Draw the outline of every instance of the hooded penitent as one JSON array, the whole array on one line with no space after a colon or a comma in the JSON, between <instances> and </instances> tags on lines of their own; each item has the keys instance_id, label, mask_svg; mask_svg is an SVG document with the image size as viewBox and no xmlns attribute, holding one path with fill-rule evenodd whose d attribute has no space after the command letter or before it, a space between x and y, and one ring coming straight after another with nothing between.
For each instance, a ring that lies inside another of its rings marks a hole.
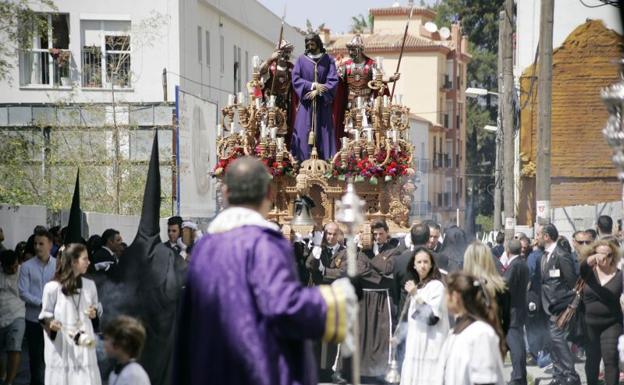
<instances>
[{"instance_id":1,"label":"hooded penitent","mask_svg":"<svg viewBox=\"0 0 624 385\"><path fill-rule=\"evenodd\" d=\"M140 223L135 239L122 255L115 273L105 279L97 289L104 307L104 324L121 313L139 318L143 323L147 332L146 343L140 361L149 375L152 385L162 385L171 383L172 352L174 337L176 310L186 270L186 263L178 254L161 243L159 221L160 215L160 178L158 152L158 139L157 134L154 139L146 184Z\"/></svg>"}]
</instances>

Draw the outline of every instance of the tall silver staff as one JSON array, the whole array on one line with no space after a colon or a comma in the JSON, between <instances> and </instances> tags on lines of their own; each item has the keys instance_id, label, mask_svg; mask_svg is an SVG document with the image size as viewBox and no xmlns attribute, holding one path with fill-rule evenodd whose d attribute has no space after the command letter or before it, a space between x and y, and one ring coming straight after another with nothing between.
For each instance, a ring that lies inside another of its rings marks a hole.
<instances>
[{"instance_id":1,"label":"tall silver staff","mask_svg":"<svg viewBox=\"0 0 624 385\"><path fill-rule=\"evenodd\" d=\"M355 236L359 227L364 221L364 217L363 212L364 202L356 193L352 182L349 181L346 192L341 201L337 202L337 211L336 219L347 227L345 234L347 241L347 273L349 277L355 277L357 274L357 249L355 241ZM352 385L360 385L360 359L359 340L360 336L359 327L359 309L356 309L353 330L354 338L352 358Z\"/></svg>"}]
</instances>

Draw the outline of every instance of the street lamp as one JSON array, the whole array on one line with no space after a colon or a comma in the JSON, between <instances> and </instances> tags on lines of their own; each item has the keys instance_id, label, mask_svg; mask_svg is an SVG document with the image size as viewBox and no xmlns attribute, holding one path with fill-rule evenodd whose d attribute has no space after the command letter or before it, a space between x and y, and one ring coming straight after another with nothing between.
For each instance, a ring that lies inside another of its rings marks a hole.
<instances>
[{"instance_id":1,"label":"street lamp","mask_svg":"<svg viewBox=\"0 0 624 385\"><path fill-rule=\"evenodd\" d=\"M502 148L502 131L500 128L500 108L499 110L497 126L491 125L487 125L482 128L486 131L496 133L495 173L494 212L493 231L499 231L502 227L501 203L502 193L501 174L500 170L503 159ZM474 88L470 87L465 90L466 96L476 98L480 96L493 95L499 97L500 93L481 88Z\"/></svg>"},{"instance_id":2,"label":"street lamp","mask_svg":"<svg viewBox=\"0 0 624 385\"><path fill-rule=\"evenodd\" d=\"M499 96L499 92L490 91L486 89L469 87L465 91L466 96L475 98L481 96L492 95Z\"/></svg>"}]
</instances>

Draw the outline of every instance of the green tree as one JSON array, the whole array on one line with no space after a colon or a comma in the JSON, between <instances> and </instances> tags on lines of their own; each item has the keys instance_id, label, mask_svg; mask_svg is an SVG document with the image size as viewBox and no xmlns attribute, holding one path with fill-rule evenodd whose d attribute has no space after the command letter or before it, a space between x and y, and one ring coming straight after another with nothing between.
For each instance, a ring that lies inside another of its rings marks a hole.
<instances>
[{"instance_id":1,"label":"green tree","mask_svg":"<svg viewBox=\"0 0 624 385\"><path fill-rule=\"evenodd\" d=\"M323 23L314 28L310 20L308 19L306 19L306 33L319 33L320 35L321 31L325 28L325 23Z\"/></svg>"},{"instance_id":2,"label":"green tree","mask_svg":"<svg viewBox=\"0 0 624 385\"><path fill-rule=\"evenodd\" d=\"M33 32L37 30L41 30L47 27L43 20L39 16L38 10L49 11L57 9L52 0L0 0L0 36L2 36L2 44L0 44L0 80L13 80L9 78L9 72L13 67L15 53L20 48L26 48L31 47Z\"/></svg>"},{"instance_id":3,"label":"green tree","mask_svg":"<svg viewBox=\"0 0 624 385\"><path fill-rule=\"evenodd\" d=\"M448 25L457 21L461 22L463 32L469 39L469 49L472 59L467 68L467 83L469 87L475 87L496 90L498 85L497 72L498 26L499 13L503 8L504 0L440 0L432 8L437 14L436 23L441 26ZM467 186L472 186L474 202L474 216L481 215L491 216L493 209L493 203L495 144L495 136L483 130L484 125L496 122L498 99L488 97L484 101L468 100L466 112L467 116L467 170Z\"/></svg>"}]
</instances>

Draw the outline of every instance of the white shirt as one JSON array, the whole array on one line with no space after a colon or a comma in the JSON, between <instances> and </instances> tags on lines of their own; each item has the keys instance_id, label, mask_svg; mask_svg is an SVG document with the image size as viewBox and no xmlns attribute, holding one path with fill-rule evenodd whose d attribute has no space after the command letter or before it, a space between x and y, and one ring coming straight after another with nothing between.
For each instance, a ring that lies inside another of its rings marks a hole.
<instances>
[{"instance_id":1,"label":"white shirt","mask_svg":"<svg viewBox=\"0 0 624 385\"><path fill-rule=\"evenodd\" d=\"M545 248L545 252L547 257L547 263L550 258L552 254L557 246L557 243L555 242L554 241L551 245Z\"/></svg>"},{"instance_id":2,"label":"white shirt","mask_svg":"<svg viewBox=\"0 0 624 385\"><path fill-rule=\"evenodd\" d=\"M110 373L108 381L108 385L151 385L149 378L147 374L141 365L135 362L131 362L123 368L119 374L117 375L114 371Z\"/></svg>"},{"instance_id":3,"label":"white shirt","mask_svg":"<svg viewBox=\"0 0 624 385\"><path fill-rule=\"evenodd\" d=\"M499 348L499 339L493 328L484 321L475 321L458 334L455 334L451 331L443 346L437 373L441 385L460 385L489 384L504 385L503 373L503 364Z\"/></svg>"}]
</instances>

